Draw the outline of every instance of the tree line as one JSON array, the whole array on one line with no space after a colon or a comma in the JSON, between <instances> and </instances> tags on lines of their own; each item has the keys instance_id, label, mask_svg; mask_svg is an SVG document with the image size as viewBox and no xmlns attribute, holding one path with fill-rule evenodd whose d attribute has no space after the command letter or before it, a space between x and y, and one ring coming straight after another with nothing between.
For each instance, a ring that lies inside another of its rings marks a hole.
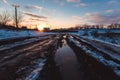
<instances>
[{"instance_id":1,"label":"tree line","mask_svg":"<svg viewBox=\"0 0 120 80\"><path fill-rule=\"evenodd\" d=\"M101 24L95 25L87 25L89 24L81 25L77 25L74 27L68 28L71 29L88 29L92 28L101 29L120 29L120 24L114 23L116 24L112 24L106 25L106 26Z\"/></svg>"}]
</instances>

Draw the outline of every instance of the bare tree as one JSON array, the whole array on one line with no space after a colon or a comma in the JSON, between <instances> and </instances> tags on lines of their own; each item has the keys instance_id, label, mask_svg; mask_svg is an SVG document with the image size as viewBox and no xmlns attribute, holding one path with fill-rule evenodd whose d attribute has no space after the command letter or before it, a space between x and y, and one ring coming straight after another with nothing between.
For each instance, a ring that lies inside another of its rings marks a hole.
<instances>
[{"instance_id":1,"label":"bare tree","mask_svg":"<svg viewBox=\"0 0 120 80\"><path fill-rule=\"evenodd\" d=\"M1 14L0 15L0 25L6 25L10 20L10 16L8 12L6 11L5 11Z\"/></svg>"}]
</instances>

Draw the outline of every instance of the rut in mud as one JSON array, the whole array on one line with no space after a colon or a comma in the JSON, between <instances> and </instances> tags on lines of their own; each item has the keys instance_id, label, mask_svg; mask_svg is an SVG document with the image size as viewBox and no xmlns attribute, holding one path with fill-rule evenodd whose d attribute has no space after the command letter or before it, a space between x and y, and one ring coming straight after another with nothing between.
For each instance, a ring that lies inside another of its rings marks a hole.
<instances>
[{"instance_id":1,"label":"rut in mud","mask_svg":"<svg viewBox=\"0 0 120 80\"><path fill-rule=\"evenodd\" d=\"M42 75L43 73L41 80L100 80L97 78L93 78L93 76L90 76L88 72L85 69L83 63L80 63L77 56L76 57L76 53L73 50L68 44L66 38L64 38L60 40L58 46L58 48L55 53L51 56L47 62L47 63L44 69Z\"/></svg>"},{"instance_id":2,"label":"rut in mud","mask_svg":"<svg viewBox=\"0 0 120 80\"><path fill-rule=\"evenodd\" d=\"M53 36L45 38L44 36L43 40L39 39L31 42L34 42L30 44L25 44L21 46L16 46L20 48L11 48L10 46L10 50L4 50L4 55L2 50L1 52L0 67L0 80L107 80L108 78L103 73L106 71L103 71L107 68L102 67L101 69L102 64L97 65L99 66L95 66L98 62L93 60L89 57L85 55L86 53L79 48L74 44L69 42L68 37L64 35L55 35ZM103 74L105 76L101 76L101 74L98 74L99 72ZM110 80L114 80L113 78L109 79ZM94 71L97 70L97 72ZM107 73L109 73L108 70ZM94 63L96 62L96 64ZM9 49L9 46L8 47Z\"/></svg>"}]
</instances>

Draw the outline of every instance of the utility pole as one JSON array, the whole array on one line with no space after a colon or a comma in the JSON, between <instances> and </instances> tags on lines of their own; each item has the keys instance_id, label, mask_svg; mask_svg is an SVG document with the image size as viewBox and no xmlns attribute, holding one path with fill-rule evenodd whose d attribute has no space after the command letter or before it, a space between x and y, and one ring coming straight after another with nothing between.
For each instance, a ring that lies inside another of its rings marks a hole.
<instances>
[{"instance_id":1,"label":"utility pole","mask_svg":"<svg viewBox=\"0 0 120 80\"><path fill-rule=\"evenodd\" d=\"M17 16L18 12L17 14L17 8L20 7L18 4L14 4L11 6L15 7L15 24L18 29L18 14Z\"/></svg>"}]
</instances>

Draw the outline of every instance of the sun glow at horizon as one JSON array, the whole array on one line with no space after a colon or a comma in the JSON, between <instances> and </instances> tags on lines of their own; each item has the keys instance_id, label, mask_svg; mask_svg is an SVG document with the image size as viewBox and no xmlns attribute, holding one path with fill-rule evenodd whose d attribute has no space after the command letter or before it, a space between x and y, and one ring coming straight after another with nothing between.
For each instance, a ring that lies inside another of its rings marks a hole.
<instances>
[{"instance_id":1,"label":"sun glow at horizon","mask_svg":"<svg viewBox=\"0 0 120 80\"><path fill-rule=\"evenodd\" d=\"M43 28L49 27L49 25L44 23L40 24L39 23L37 27L39 29L37 30L43 31L45 29Z\"/></svg>"}]
</instances>

